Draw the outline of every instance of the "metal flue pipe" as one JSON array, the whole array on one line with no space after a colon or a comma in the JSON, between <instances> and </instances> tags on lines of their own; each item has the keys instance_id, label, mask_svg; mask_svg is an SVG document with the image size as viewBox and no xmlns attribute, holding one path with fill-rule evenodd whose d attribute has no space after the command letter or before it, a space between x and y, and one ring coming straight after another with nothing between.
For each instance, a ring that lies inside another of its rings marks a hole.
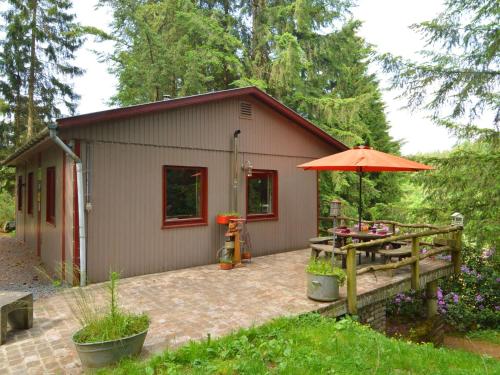
<instances>
[{"instance_id":1,"label":"metal flue pipe","mask_svg":"<svg viewBox=\"0 0 500 375\"><path fill-rule=\"evenodd\" d=\"M78 205L79 233L80 267L80 286L86 286L86 245L85 220L84 204L83 183L83 175L81 159L57 136L57 125L55 124L48 125L50 139L64 151L68 156L72 158L75 164L76 168L77 192Z\"/></svg>"}]
</instances>

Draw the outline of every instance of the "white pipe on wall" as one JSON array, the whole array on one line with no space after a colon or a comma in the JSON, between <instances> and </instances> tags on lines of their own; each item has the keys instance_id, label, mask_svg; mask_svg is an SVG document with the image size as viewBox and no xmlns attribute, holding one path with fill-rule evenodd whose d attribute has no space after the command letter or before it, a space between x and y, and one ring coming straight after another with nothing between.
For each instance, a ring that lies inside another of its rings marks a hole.
<instances>
[{"instance_id":1,"label":"white pipe on wall","mask_svg":"<svg viewBox=\"0 0 500 375\"><path fill-rule=\"evenodd\" d=\"M80 261L80 286L86 286L86 244L85 221L84 203L83 184L83 177L82 164L81 160L57 135L57 125L53 124L48 125L50 138L69 156L72 158L75 163L76 168L77 190L78 207L79 229L79 239Z\"/></svg>"}]
</instances>

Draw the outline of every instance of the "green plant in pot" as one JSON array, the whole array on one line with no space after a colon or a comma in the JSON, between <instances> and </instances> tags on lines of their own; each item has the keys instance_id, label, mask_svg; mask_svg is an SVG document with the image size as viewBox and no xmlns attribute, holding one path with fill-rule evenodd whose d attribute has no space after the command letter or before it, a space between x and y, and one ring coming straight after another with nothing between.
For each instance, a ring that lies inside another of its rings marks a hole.
<instances>
[{"instance_id":1,"label":"green plant in pot","mask_svg":"<svg viewBox=\"0 0 500 375\"><path fill-rule=\"evenodd\" d=\"M314 258L316 259L311 259L306 269L307 277L307 296L311 299L319 301L333 301L339 298L339 287L343 285L346 279L346 274L341 268L335 267L331 259Z\"/></svg>"},{"instance_id":2,"label":"green plant in pot","mask_svg":"<svg viewBox=\"0 0 500 375\"><path fill-rule=\"evenodd\" d=\"M109 285L109 306L104 312L93 305L94 298L83 288L79 288L73 293L75 297L72 301L71 307L83 327L74 334L72 338L83 366L92 368L108 366L125 357L138 355L141 351L149 328L150 320L146 314L134 314L123 311L119 308L117 300L117 284L119 277L118 273L111 271Z\"/></svg>"}]
</instances>

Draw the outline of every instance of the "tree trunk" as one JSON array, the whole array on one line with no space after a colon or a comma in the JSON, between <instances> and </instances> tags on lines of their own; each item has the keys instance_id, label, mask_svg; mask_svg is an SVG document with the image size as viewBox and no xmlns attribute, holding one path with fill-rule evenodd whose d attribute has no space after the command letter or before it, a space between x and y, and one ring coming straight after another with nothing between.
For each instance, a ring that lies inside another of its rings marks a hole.
<instances>
[{"instance_id":1,"label":"tree trunk","mask_svg":"<svg viewBox=\"0 0 500 375\"><path fill-rule=\"evenodd\" d=\"M34 133L34 123L35 111L34 100L35 78L36 52L36 35L37 7L38 5L37 0L30 0L30 7L32 12L31 29L30 63L28 83L28 108L27 131L27 137L28 139L32 137Z\"/></svg>"}]
</instances>

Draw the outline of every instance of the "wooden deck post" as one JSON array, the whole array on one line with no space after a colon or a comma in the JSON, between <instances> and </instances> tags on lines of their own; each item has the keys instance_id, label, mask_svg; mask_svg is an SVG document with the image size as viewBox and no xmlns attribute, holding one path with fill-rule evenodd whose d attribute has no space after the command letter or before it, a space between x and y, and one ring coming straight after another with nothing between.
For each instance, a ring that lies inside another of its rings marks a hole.
<instances>
[{"instance_id":1,"label":"wooden deck post","mask_svg":"<svg viewBox=\"0 0 500 375\"><path fill-rule=\"evenodd\" d=\"M419 289L419 271L420 273L419 266L419 242L418 238L414 237L413 239L412 237L412 257L416 258L415 262L412 264L411 283L411 287L414 291Z\"/></svg>"},{"instance_id":2,"label":"wooden deck post","mask_svg":"<svg viewBox=\"0 0 500 375\"><path fill-rule=\"evenodd\" d=\"M427 317L429 318L434 316L437 315L437 289L438 285L437 280L435 280L428 283L427 282L426 289L426 297Z\"/></svg>"},{"instance_id":3,"label":"wooden deck post","mask_svg":"<svg viewBox=\"0 0 500 375\"><path fill-rule=\"evenodd\" d=\"M460 230L455 232L453 237L454 237L452 254L452 262L455 274L459 274L461 271L461 261L462 239L462 230Z\"/></svg>"},{"instance_id":4,"label":"wooden deck post","mask_svg":"<svg viewBox=\"0 0 500 375\"><path fill-rule=\"evenodd\" d=\"M347 279L347 293L348 313L353 315L357 315L357 297L356 274L356 249L350 247L347 251L346 269Z\"/></svg>"}]
</instances>

